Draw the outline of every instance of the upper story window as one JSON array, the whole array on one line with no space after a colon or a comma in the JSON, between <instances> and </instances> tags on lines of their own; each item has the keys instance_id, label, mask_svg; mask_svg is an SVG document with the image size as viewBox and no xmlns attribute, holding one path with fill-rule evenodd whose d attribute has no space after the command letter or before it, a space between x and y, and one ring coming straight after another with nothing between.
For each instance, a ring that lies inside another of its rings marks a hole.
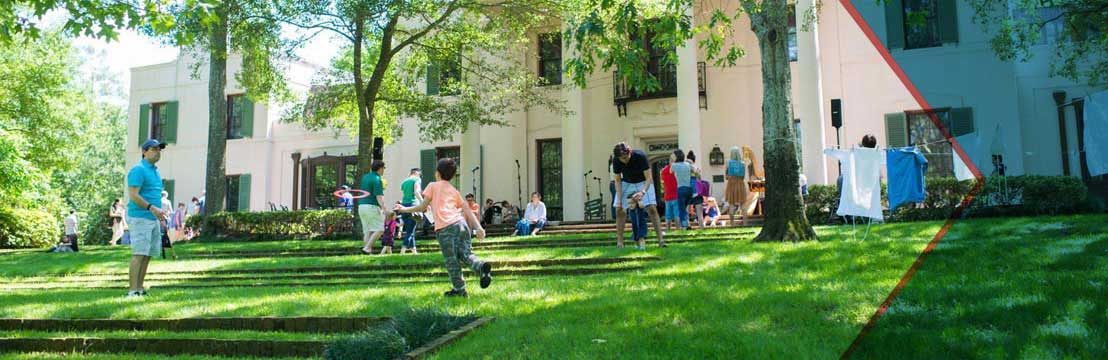
<instances>
[{"instance_id":1,"label":"upper story window","mask_svg":"<svg viewBox=\"0 0 1108 360\"><path fill-rule=\"evenodd\" d=\"M789 6L788 29L788 54L790 63L798 60L797 30L797 15L793 6Z\"/></svg>"},{"instance_id":2,"label":"upper story window","mask_svg":"<svg viewBox=\"0 0 1108 360\"><path fill-rule=\"evenodd\" d=\"M244 94L227 95L227 120L226 127L228 140L246 138L252 136L253 120L253 104Z\"/></svg>"},{"instance_id":3,"label":"upper story window","mask_svg":"<svg viewBox=\"0 0 1108 360\"><path fill-rule=\"evenodd\" d=\"M542 34L538 36L538 53L539 57L538 68L538 75L542 80L544 85L553 85L562 83L562 44L561 33L555 32L551 33Z\"/></svg>"},{"instance_id":4,"label":"upper story window","mask_svg":"<svg viewBox=\"0 0 1108 360\"><path fill-rule=\"evenodd\" d=\"M938 47L945 43L958 43L958 33L956 4L955 0L885 0L886 22L886 44L888 48L918 49L923 48Z\"/></svg>"},{"instance_id":5,"label":"upper story window","mask_svg":"<svg viewBox=\"0 0 1108 360\"><path fill-rule=\"evenodd\" d=\"M461 61L460 57L456 57L452 60L448 61L436 60L432 60L427 68L426 91L427 95L442 95L446 96L459 94L458 86L462 79L462 74Z\"/></svg>"},{"instance_id":6,"label":"upper story window","mask_svg":"<svg viewBox=\"0 0 1108 360\"><path fill-rule=\"evenodd\" d=\"M166 129L168 125L169 116L168 103L154 103L150 105L151 113L149 138L154 139L158 139L165 142Z\"/></svg>"}]
</instances>

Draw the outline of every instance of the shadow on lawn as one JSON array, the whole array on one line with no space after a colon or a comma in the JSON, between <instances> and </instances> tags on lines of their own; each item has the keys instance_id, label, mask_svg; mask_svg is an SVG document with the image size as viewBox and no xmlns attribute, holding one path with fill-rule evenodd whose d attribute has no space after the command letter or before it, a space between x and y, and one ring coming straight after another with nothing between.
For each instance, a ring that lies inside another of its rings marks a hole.
<instances>
[{"instance_id":1,"label":"shadow on lawn","mask_svg":"<svg viewBox=\"0 0 1108 360\"><path fill-rule=\"evenodd\" d=\"M1104 296L1108 282L1108 239L1105 216L1056 217L997 224L996 220L966 222L955 227L951 245L939 248L934 252L855 353L854 358L1108 358L1108 297Z\"/></svg>"}]
</instances>

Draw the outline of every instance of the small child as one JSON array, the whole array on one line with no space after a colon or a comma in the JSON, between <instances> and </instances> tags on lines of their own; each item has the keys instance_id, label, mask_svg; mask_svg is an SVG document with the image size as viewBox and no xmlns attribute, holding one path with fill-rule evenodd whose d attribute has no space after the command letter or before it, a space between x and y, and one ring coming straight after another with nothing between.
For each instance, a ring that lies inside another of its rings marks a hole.
<instances>
[{"instance_id":1,"label":"small child","mask_svg":"<svg viewBox=\"0 0 1108 360\"><path fill-rule=\"evenodd\" d=\"M381 240L382 248L379 254L381 255L386 254L392 254L392 249L396 237L398 237L397 233L398 227L398 222L396 218L396 214L394 212L390 212L384 224L384 232L382 235Z\"/></svg>"},{"instance_id":2,"label":"small child","mask_svg":"<svg viewBox=\"0 0 1108 360\"><path fill-rule=\"evenodd\" d=\"M628 204L627 213L632 226L632 241L638 243L637 248L645 251L645 240L647 236L647 228L646 221L647 214L641 204L641 198L629 197L627 200Z\"/></svg>"},{"instance_id":3,"label":"small child","mask_svg":"<svg viewBox=\"0 0 1108 360\"><path fill-rule=\"evenodd\" d=\"M407 207L399 205L395 206L395 211L409 213L426 211L429 207L435 219L435 234L443 254L448 274L452 283L453 288L443 294L447 297L468 297L462 272L461 265L464 264L480 275L480 288L487 288L491 283L491 264L482 260L471 252L471 236L469 228L475 229L477 238L482 240L486 235L476 215L449 181L455 176L457 169L456 163L451 157L438 160L435 176L436 181L428 185L423 192L423 201L415 206Z\"/></svg>"}]
</instances>

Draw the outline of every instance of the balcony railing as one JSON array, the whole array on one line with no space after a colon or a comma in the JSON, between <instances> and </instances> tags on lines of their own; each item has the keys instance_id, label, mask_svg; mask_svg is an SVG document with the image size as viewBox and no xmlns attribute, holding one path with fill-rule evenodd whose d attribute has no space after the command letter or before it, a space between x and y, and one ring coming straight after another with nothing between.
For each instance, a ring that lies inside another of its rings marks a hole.
<instances>
[{"instance_id":1,"label":"balcony railing","mask_svg":"<svg viewBox=\"0 0 1108 360\"><path fill-rule=\"evenodd\" d=\"M673 97L677 97L677 73L675 64L653 66L648 70L659 82L660 86L656 89L639 92L632 89L627 80L623 78L618 70L613 73L614 84L613 89L613 97L619 116L627 116L627 104L634 101ZM701 99L700 103L702 108L706 108L706 74L704 62L698 62L697 67L698 91Z\"/></svg>"}]
</instances>

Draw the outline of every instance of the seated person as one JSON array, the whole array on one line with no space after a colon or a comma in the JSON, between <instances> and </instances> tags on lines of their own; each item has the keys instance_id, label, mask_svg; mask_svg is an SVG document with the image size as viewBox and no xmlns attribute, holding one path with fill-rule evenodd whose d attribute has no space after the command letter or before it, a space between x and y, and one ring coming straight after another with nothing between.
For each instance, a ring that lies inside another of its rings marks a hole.
<instances>
[{"instance_id":1,"label":"seated person","mask_svg":"<svg viewBox=\"0 0 1108 360\"><path fill-rule=\"evenodd\" d=\"M482 214L482 221L483 225L489 225L494 223L494 221L498 224L501 216L501 207L495 203L494 203L492 199L487 199L485 203L485 208Z\"/></svg>"},{"instance_id":2,"label":"seated person","mask_svg":"<svg viewBox=\"0 0 1108 360\"><path fill-rule=\"evenodd\" d=\"M518 218L519 213L517 208L507 201L502 201L501 204L502 212L501 219L501 223L506 223L508 224L515 223Z\"/></svg>"},{"instance_id":3,"label":"seated person","mask_svg":"<svg viewBox=\"0 0 1108 360\"><path fill-rule=\"evenodd\" d=\"M517 225L515 234L522 236L531 235L537 235L540 230L545 226L546 220L546 206L541 200L541 194L535 191L532 195L532 201L528 203L523 217Z\"/></svg>"},{"instance_id":4,"label":"seated person","mask_svg":"<svg viewBox=\"0 0 1108 360\"><path fill-rule=\"evenodd\" d=\"M707 222L709 226L717 226L721 214L717 200L713 197L708 197L704 209L704 215Z\"/></svg>"}]
</instances>

